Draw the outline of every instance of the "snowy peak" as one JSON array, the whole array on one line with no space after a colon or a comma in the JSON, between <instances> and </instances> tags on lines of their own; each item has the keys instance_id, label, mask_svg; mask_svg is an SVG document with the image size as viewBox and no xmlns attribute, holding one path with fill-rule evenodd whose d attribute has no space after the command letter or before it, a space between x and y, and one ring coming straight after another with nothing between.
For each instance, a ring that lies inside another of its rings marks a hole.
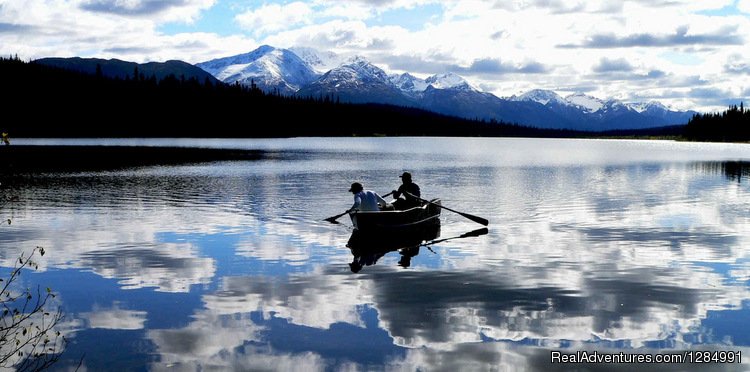
<instances>
[{"instance_id":1,"label":"snowy peak","mask_svg":"<svg viewBox=\"0 0 750 372\"><path fill-rule=\"evenodd\" d=\"M276 51L276 48L267 45L263 45L250 52L233 56L220 58L196 64L196 66L201 68L222 80L218 75L228 66L247 65L257 60L267 54Z\"/></svg>"},{"instance_id":2,"label":"snowy peak","mask_svg":"<svg viewBox=\"0 0 750 372\"><path fill-rule=\"evenodd\" d=\"M569 105L569 102L568 102L556 93L552 91L539 89L535 89L530 91L519 96L514 96L509 99L516 101L525 101L536 102L541 104L546 105L550 103L555 103L565 105Z\"/></svg>"},{"instance_id":3,"label":"snowy peak","mask_svg":"<svg viewBox=\"0 0 750 372\"><path fill-rule=\"evenodd\" d=\"M647 103L630 103L626 105L634 111L641 113L648 112L662 112L669 111L669 108L659 102L651 101Z\"/></svg>"},{"instance_id":4,"label":"snowy peak","mask_svg":"<svg viewBox=\"0 0 750 372\"><path fill-rule=\"evenodd\" d=\"M598 111L605 113L621 112L628 111L633 111L629 106L618 100L614 99L611 99L604 102L604 104Z\"/></svg>"},{"instance_id":5,"label":"snowy peak","mask_svg":"<svg viewBox=\"0 0 750 372\"><path fill-rule=\"evenodd\" d=\"M428 85L425 80L416 77L408 73L404 73L399 75L397 74L391 75L389 78L390 82L394 85L400 90L404 92L412 94L422 92L427 89Z\"/></svg>"},{"instance_id":6,"label":"snowy peak","mask_svg":"<svg viewBox=\"0 0 750 372\"><path fill-rule=\"evenodd\" d=\"M297 46L289 49L320 74L324 73L340 65L343 61L341 56L332 52L322 52L310 47L303 47Z\"/></svg>"},{"instance_id":7,"label":"snowy peak","mask_svg":"<svg viewBox=\"0 0 750 372\"><path fill-rule=\"evenodd\" d=\"M325 73L318 79L302 87L296 94L302 97L313 97L334 96L342 102L361 103L381 103L405 106L412 105L413 102L410 97L396 87L390 80L385 71L374 65L362 57L355 57L348 60L341 65Z\"/></svg>"},{"instance_id":8,"label":"snowy peak","mask_svg":"<svg viewBox=\"0 0 750 372\"><path fill-rule=\"evenodd\" d=\"M565 100L577 106L590 113L595 112L599 110L605 105L604 101L595 97L589 96L582 93L576 93L566 97Z\"/></svg>"},{"instance_id":9,"label":"snowy peak","mask_svg":"<svg viewBox=\"0 0 750 372\"><path fill-rule=\"evenodd\" d=\"M436 89L448 89L471 90L479 90L472 86L469 82L462 77L456 74L450 72L445 74L438 74L428 77L425 81L428 86L431 86Z\"/></svg>"},{"instance_id":10,"label":"snowy peak","mask_svg":"<svg viewBox=\"0 0 750 372\"><path fill-rule=\"evenodd\" d=\"M341 65L324 74L321 80L331 79L331 78L347 80L350 82L358 81L362 83L391 83L385 71L374 65L364 58L360 56L356 56L349 59Z\"/></svg>"},{"instance_id":11,"label":"snowy peak","mask_svg":"<svg viewBox=\"0 0 750 372\"><path fill-rule=\"evenodd\" d=\"M238 82L244 85L254 83L264 91L275 91L286 95L295 93L300 87L316 79L318 75L308 64L291 51L272 47L267 45L263 45L252 52L213 60L197 64L196 66L200 67L225 83L233 83Z\"/></svg>"}]
</instances>

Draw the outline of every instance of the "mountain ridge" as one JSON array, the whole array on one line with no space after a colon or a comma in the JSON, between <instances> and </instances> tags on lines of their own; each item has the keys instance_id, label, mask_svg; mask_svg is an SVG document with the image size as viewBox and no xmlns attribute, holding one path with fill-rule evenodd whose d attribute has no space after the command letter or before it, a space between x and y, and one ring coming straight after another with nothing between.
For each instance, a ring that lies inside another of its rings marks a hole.
<instances>
[{"instance_id":1,"label":"mountain ridge","mask_svg":"<svg viewBox=\"0 0 750 372\"><path fill-rule=\"evenodd\" d=\"M177 60L170 60L163 62L155 62L139 63L114 59L89 58L73 57L69 58L53 57L34 60L35 63L51 67L63 68L79 72L94 75L99 68L103 76L107 77L123 79L128 78L138 78L133 76L137 67L139 75L142 74L145 78L156 77L156 79L161 80L171 74L178 78L183 77L186 79L194 78L202 83L208 78L212 83L216 83L220 81L211 74L200 68L185 62Z\"/></svg>"},{"instance_id":2,"label":"mountain ridge","mask_svg":"<svg viewBox=\"0 0 750 372\"><path fill-rule=\"evenodd\" d=\"M250 53L265 53L282 50L292 54L295 49L305 56L299 59L311 70L331 65L338 60L338 65L322 73L293 92L290 88L281 94L294 94L301 97L326 97L344 102L359 103L381 103L415 107L439 113L473 119L498 120L543 128L604 131L610 130L637 129L684 124L697 112L691 111L674 111L657 102L637 103L626 103L612 99L602 99L579 92L563 97L552 90L534 89L519 96L502 98L480 90L463 77L452 72L436 74L423 79L410 73L390 74L362 57L356 57L345 60L332 53L320 53L311 48L303 47L284 49L263 46ZM256 82L260 88L268 91L263 85ZM196 65L202 67L205 63ZM223 80L231 83L235 81Z\"/></svg>"}]
</instances>

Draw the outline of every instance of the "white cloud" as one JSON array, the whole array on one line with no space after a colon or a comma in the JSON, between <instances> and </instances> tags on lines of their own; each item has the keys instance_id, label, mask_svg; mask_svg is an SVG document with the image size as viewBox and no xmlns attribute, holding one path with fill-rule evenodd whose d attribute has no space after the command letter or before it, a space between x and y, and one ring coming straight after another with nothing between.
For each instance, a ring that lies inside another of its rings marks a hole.
<instances>
[{"instance_id":1,"label":"white cloud","mask_svg":"<svg viewBox=\"0 0 750 372\"><path fill-rule=\"evenodd\" d=\"M306 3L300 2L295 2L284 5L274 4L263 5L259 8L242 13L235 16L235 21L244 29L251 31L257 35L272 32L288 29L301 24L305 24L310 22L313 11Z\"/></svg>"},{"instance_id":2,"label":"white cloud","mask_svg":"<svg viewBox=\"0 0 750 372\"><path fill-rule=\"evenodd\" d=\"M750 73L730 77L725 66L731 55L744 55L750 28L750 18L742 16L709 16L699 12L735 5L733 0L634 0L600 3L575 0L459 1L408 0L356 1L345 2L325 0L297 1L284 4L266 3L225 19L196 20L215 15L203 11L217 5L216 0L183 0L172 2L149 0L122 0L24 1L0 0L0 54L18 54L23 58L71 56L118 58L140 62L180 59L193 63L252 50L262 42L280 47L307 46L348 55L363 55L385 68L401 71L408 65L419 76L448 71L451 66L469 67L474 61L494 60L508 66L526 66L533 62L542 73L524 73L521 69L508 78L503 74L482 74L459 70L476 85L481 86L500 96L508 96L536 88L569 91L582 90L600 97L660 99L679 108L708 110L717 109L716 101L689 94L678 96L669 92L690 92L698 80L718 90L743 92L750 84ZM603 58L624 60L634 67L631 75L592 72ZM164 33L164 26L175 23L200 24L202 29L181 28L181 32ZM736 2L737 10L750 14L750 0ZM205 24L229 24L220 35ZM691 63L686 63L675 55L688 56ZM225 29L236 27L234 36Z\"/></svg>"}]
</instances>

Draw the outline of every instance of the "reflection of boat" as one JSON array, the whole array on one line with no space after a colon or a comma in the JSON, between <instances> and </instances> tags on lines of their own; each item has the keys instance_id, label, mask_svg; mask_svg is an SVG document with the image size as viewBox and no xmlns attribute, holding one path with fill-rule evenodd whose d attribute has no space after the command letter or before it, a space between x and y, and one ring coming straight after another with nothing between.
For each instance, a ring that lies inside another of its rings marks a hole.
<instances>
[{"instance_id":1,"label":"reflection of boat","mask_svg":"<svg viewBox=\"0 0 750 372\"><path fill-rule=\"evenodd\" d=\"M430 246L436 244L454 240L480 236L488 234L488 228L477 229L460 235L437 239L440 235L440 226L439 222L424 229L417 230L409 234L390 234L379 236L363 233L355 229L347 244L353 256L353 261L349 265L353 272L358 272L365 266L374 265L382 257L389 252L398 251L401 256L398 265L404 267L409 267L411 263L411 258L419 254L420 248L424 246L434 253Z\"/></svg>"},{"instance_id":2,"label":"reflection of boat","mask_svg":"<svg viewBox=\"0 0 750 372\"><path fill-rule=\"evenodd\" d=\"M434 218L432 223L418 225L414 225L409 229L375 235L370 232L357 229L354 230L347 244L350 249L353 256L353 261L349 264L351 269L355 273L359 271L365 266L369 266L375 264L381 257L390 252L398 251L401 256L398 265L404 267L409 267L411 263L411 258L419 254L420 247L427 241L432 241L440 236L440 226L439 219Z\"/></svg>"},{"instance_id":3,"label":"reflection of boat","mask_svg":"<svg viewBox=\"0 0 750 372\"><path fill-rule=\"evenodd\" d=\"M434 224L439 224L439 217L441 208L435 204L440 204L440 199L434 199L429 203L425 203L420 206L405 210L362 212L361 211L350 213L350 216L355 229L362 232L391 233L399 233L423 229Z\"/></svg>"}]
</instances>

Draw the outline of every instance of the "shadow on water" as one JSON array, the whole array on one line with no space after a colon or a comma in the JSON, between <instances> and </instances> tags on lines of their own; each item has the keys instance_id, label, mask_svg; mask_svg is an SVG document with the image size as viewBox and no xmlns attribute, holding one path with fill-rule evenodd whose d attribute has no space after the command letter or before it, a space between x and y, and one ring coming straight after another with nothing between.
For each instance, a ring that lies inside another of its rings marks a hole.
<instances>
[{"instance_id":1,"label":"shadow on water","mask_svg":"<svg viewBox=\"0 0 750 372\"><path fill-rule=\"evenodd\" d=\"M704 173L708 174L717 175L717 174L724 175L729 180L741 183L744 177L746 180L750 175L750 162L742 161L723 161L719 162L700 162L694 164L694 168Z\"/></svg>"},{"instance_id":2,"label":"shadow on water","mask_svg":"<svg viewBox=\"0 0 750 372\"><path fill-rule=\"evenodd\" d=\"M438 223L424 229L406 234L396 234L377 236L361 233L358 229L353 232L347 244L353 256L353 260L349 265L352 272L357 273L364 267L376 264L379 259L391 252L398 252L401 256L397 264L405 269L411 266L411 259L419 254L421 248L425 247L435 253L429 246L448 241L485 235L489 232L487 228L478 229L459 235L440 239L440 224Z\"/></svg>"}]
</instances>

